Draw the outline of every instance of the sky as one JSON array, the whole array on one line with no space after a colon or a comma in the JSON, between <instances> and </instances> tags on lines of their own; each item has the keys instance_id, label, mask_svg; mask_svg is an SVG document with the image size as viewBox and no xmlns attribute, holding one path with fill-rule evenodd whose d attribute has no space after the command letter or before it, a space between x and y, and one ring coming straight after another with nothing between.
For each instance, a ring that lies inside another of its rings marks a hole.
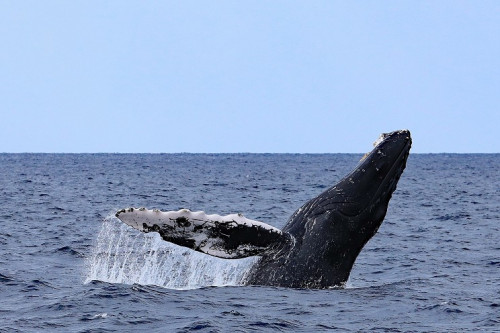
<instances>
[{"instance_id":1,"label":"sky","mask_svg":"<svg viewBox=\"0 0 500 333\"><path fill-rule=\"evenodd\" d=\"M32 1L0 1L0 152L17 152L224 153L363 153L369 151L380 133L409 128L412 134L414 153L500 153L500 1L368 1L125 1Z\"/></svg>"}]
</instances>

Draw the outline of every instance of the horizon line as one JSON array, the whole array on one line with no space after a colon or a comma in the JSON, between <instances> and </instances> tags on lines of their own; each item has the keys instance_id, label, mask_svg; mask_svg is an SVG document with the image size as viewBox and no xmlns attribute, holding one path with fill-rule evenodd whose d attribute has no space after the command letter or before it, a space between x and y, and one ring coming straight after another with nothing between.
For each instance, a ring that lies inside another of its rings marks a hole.
<instances>
[{"instance_id":1,"label":"horizon line","mask_svg":"<svg viewBox=\"0 0 500 333\"><path fill-rule=\"evenodd\" d=\"M160 155L164 154L179 155L253 155L295 155L311 155L344 154L366 154L366 152L0 152L1 155L5 155L9 154L14 155L44 154L49 155L49 154L58 155L56 154L65 155L75 155L79 154L84 155L103 155L107 154L112 155L138 155L142 154L147 155ZM470 155L474 154L479 155L491 155L500 154L500 152L412 152L411 155L438 155L442 154L455 155Z\"/></svg>"}]
</instances>

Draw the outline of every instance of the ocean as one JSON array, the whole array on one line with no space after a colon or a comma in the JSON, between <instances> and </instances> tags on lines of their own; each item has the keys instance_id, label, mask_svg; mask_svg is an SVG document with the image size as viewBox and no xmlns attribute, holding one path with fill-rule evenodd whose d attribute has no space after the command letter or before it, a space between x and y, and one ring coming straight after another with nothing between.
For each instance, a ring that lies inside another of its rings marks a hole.
<instances>
[{"instance_id":1,"label":"ocean","mask_svg":"<svg viewBox=\"0 0 500 333\"><path fill-rule=\"evenodd\" d=\"M143 234L123 224L113 216L116 211L130 206L174 210L185 208L219 214L242 213L247 217L282 228L295 209L336 182L355 167L362 155L358 154L0 154L0 332L263 332L360 332L500 332L500 154L410 154L406 168L391 201L384 223L359 255L345 288L324 290L245 286L241 282L256 258L226 261L163 242L157 234Z\"/></svg>"}]
</instances>

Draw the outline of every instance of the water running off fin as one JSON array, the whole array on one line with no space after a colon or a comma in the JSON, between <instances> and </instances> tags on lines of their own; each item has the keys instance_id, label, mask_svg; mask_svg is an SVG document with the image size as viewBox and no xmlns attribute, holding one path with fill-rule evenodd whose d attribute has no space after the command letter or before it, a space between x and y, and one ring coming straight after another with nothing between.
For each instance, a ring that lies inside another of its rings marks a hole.
<instances>
[{"instance_id":1,"label":"water running off fin","mask_svg":"<svg viewBox=\"0 0 500 333\"><path fill-rule=\"evenodd\" d=\"M85 284L94 280L112 283L154 285L170 289L190 289L211 286L231 286L242 285L249 270L256 261L256 257L234 260L224 260L165 242L155 233L139 233L120 222L113 216L109 216L103 222L90 256L86 260L86 269Z\"/></svg>"}]
</instances>

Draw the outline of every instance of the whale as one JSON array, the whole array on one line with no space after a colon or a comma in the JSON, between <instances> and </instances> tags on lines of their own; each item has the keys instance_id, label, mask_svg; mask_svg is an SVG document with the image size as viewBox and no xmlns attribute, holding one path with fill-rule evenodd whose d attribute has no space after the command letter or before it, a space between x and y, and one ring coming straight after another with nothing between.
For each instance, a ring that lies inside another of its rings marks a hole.
<instances>
[{"instance_id":1,"label":"whale","mask_svg":"<svg viewBox=\"0 0 500 333\"><path fill-rule=\"evenodd\" d=\"M412 142L409 129L380 134L371 151L363 156L355 168L338 182L304 204L293 213L282 230L269 224L247 218L241 214L219 215L185 209L170 211L132 207L119 210L115 215L120 221L142 232L156 232L165 241L219 258L234 259L257 256L258 258L247 273L244 283L248 285L259 285L280 287L321 289L343 287L347 281L355 261L364 246L376 233L385 218L392 195L405 168Z\"/></svg>"}]
</instances>

